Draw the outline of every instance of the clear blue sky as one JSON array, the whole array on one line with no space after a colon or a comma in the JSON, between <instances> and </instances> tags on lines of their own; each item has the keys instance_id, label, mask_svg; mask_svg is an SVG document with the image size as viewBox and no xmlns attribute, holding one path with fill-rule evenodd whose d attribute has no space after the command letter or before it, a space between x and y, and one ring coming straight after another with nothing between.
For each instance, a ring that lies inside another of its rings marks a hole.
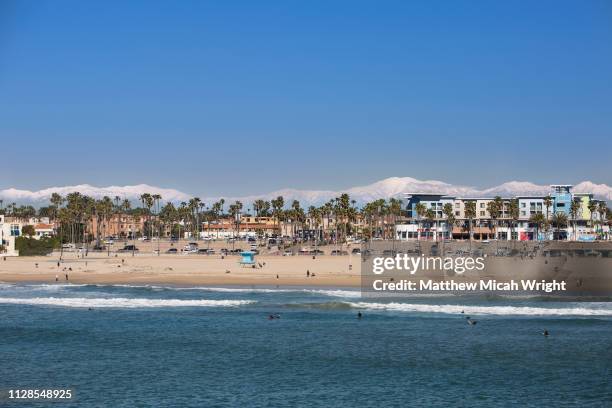
<instances>
[{"instance_id":1,"label":"clear blue sky","mask_svg":"<svg viewBox=\"0 0 612 408\"><path fill-rule=\"evenodd\" d=\"M35 188L80 183L101 185L147 183L199 194L245 194L270 191L282 187L333 189L368 183L389 176L409 176L483 187L514 179L545 183L591 181L612 184L612 1L213 1L1 1L0 6L0 137L2 141L1 187Z\"/></svg>"}]
</instances>

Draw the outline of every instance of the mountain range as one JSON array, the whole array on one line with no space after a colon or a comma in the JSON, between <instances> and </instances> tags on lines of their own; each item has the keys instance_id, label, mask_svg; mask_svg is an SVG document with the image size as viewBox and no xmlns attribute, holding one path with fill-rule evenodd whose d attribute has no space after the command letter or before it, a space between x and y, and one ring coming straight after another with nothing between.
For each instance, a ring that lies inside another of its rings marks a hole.
<instances>
[{"instance_id":1,"label":"mountain range","mask_svg":"<svg viewBox=\"0 0 612 408\"><path fill-rule=\"evenodd\" d=\"M328 190L313 190L283 189L264 194L236 197L224 197L227 203L239 200L247 205L258 199L270 200L280 195L284 197L286 203L294 199L299 200L302 206L319 205L345 192L359 204L381 198L387 199L393 197L401 198L404 193L436 193L464 197L492 197L496 196L509 197L524 195L544 195L550 192L549 185L539 185L525 181L511 181L490 188L482 189L461 185L456 185L434 180L420 180L409 177L390 177L365 186L358 186L336 191ZM116 196L138 203L141 193L161 194L163 201L181 202L187 201L194 196L175 189L164 188L143 184L128 186L118 186L98 187L87 184L73 186L51 187L36 191L23 190L12 188L0 190L0 199L6 205L13 202L20 204L46 205L52 193L58 193L63 196L74 191L97 198L108 196L112 198ZM590 181L583 181L574 186L573 191L581 193L593 193L596 198L612 201L612 187L605 184L596 184ZM201 200L208 204L221 198L200 195Z\"/></svg>"}]
</instances>

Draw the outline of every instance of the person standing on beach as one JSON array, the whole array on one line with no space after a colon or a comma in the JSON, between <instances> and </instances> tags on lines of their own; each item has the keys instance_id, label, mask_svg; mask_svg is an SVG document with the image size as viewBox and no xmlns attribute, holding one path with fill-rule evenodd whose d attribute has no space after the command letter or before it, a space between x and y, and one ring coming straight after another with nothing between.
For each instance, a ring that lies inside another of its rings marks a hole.
<instances>
[{"instance_id":1,"label":"person standing on beach","mask_svg":"<svg viewBox=\"0 0 612 408\"><path fill-rule=\"evenodd\" d=\"M55 280L57 283L59 279L57 273L55 276Z\"/></svg>"},{"instance_id":2,"label":"person standing on beach","mask_svg":"<svg viewBox=\"0 0 612 408\"><path fill-rule=\"evenodd\" d=\"M65 277L66 281L68 281L69 280L68 275L66 272Z\"/></svg>"}]
</instances>

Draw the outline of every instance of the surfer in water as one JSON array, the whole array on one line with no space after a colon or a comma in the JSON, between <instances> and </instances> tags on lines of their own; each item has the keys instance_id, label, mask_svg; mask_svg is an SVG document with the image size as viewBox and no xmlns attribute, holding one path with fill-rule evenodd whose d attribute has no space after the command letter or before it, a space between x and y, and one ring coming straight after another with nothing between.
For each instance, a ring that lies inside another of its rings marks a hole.
<instances>
[{"instance_id":1,"label":"surfer in water","mask_svg":"<svg viewBox=\"0 0 612 408\"><path fill-rule=\"evenodd\" d=\"M357 317L359 319L361 319L363 316L361 312L358 312Z\"/></svg>"},{"instance_id":2,"label":"surfer in water","mask_svg":"<svg viewBox=\"0 0 612 408\"><path fill-rule=\"evenodd\" d=\"M469 325L473 325L472 326L477 324L477 321L473 320L468 316L467 318L466 316L466 320Z\"/></svg>"},{"instance_id":3,"label":"surfer in water","mask_svg":"<svg viewBox=\"0 0 612 408\"><path fill-rule=\"evenodd\" d=\"M548 337L549 335L549 334L548 330L545 329L543 333L542 333L544 337Z\"/></svg>"}]
</instances>

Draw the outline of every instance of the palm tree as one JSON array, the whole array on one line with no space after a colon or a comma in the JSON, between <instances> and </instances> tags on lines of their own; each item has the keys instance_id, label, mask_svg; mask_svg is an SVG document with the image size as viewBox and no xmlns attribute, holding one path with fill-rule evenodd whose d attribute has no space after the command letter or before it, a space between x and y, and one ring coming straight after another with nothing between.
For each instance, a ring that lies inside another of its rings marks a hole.
<instances>
[{"instance_id":1,"label":"palm tree","mask_svg":"<svg viewBox=\"0 0 612 408\"><path fill-rule=\"evenodd\" d=\"M199 235L197 232L199 228L198 226L199 218L199 206L202 200L198 197L194 197L189 200L188 207L190 215L191 230L192 238L194 234L198 237L195 238L199 240Z\"/></svg>"},{"instance_id":2,"label":"palm tree","mask_svg":"<svg viewBox=\"0 0 612 408\"><path fill-rule=\"evenodd\" d=\"M570 213L573 225L574 240L577 240L576 222L581 206L580 202L577 200L573 200L570 207Z\"/></svg>"},{"instance_id":3,"label":"palm tree","mask_svg":"<svg viewBox=\"0 0 612 408\"><path fill-rule=\"evenodd\" d=\"M487 210L489 213L494 229L494 237L497 238L497 232L498 218L502 212L503 204L501 197L496 196L493 201L489 201L487 204Z\"/></svg>"},{"instance_id":4,"label":"palm tree","mask_svg":"<svg viewBox=\"0 0 612 408\"><path fill-rule=\"evenodd\" d=\"M466 201L464 205L464 210L465 216L468 220L468 228L470 244L471 246L471 241L473 240L472 229L472 224L473 220L476 216L476 202L474 201Z\"/></svg>"},{"instance_id":5,"label":"palm tree","mask_svg":"<svg viewBox=\"0 0 612 408\"><path fill-rule=\"evenodd\" d=\"M515 198L512 198L508 203L508 215L511 221L510 227L511 233L511 237L509 238L513 239L514 232L514 228L516 225L518 221L519 217L519 200ZM517 240L518 238L518 233L517 235Z\"/></svg>"},{"instance_id":6,"label":"palm tree","mask_svg":"<svg viewBox=\"0 0 612 408\"><path fill-rule=\"evenodd\" d=\"M450 203L446 203L443 207L443 214L445 215L446 219L447 229L449 232L449 238L452 239L452 225L453 227L455 221L455 217L453 207L454 206Z\"/></svg>"},{"instance_id":7,"label":"palm tree","mask_svg":"<svg viewBox=\"0 0 612 408\"><path fill-rule=\"evenodd\" d=\"M546 221L544 225L546 228L544 229L548 230L548 223L550 219L550 217L549 210L552 205L553 201L552 197L550 195L546 195L548 196L544 197L543 202L546 208Z\"/></svg>"},{"instance_id":8,"label":"palm tree","mask_svg":"<svg viewBox=\"0 0 612 408\"><path fill-rule=\"evenodd\" d=\"M239 235L240 231L239 232L240 226L240 216L243 205L240 201L236 201L235 203L230 205L229 210L230 215L231 215L234 220L234 224L236 232L234 236L235 239Z\"/></svg>"},{"instance_id":9,"label":"palm tree","mask_svg":"<svg viewBox=\"0 0 612 408\"><path fill-rule=\"evenodd\" d=\"M143 207L143 209L146 208L146 213L147 223L149 226L149 238L150 238L152 234L151 221L151 209L153 206L154 201L152 195L149 193L145 193L140 196L140 197Z\"/></svg>"},{"instance_id":10,"label":"palm tree","mask_svg":"<svg viewBox=\"0 0 612 408\"><path fill-rule=\"evenodd\" d=\"M319 233L320 224L322 219L321 214L321 210L313 205L308 208L308 217L311 224L311 228L315 231L315 248L320 237L320 231Z\"/></svg>"},{"instance_id":11,"label":"palm tree","mask_svg":"<svg viewBox=\"0 0 612 408\"><path fill-rule=\"evenodd\" d=\"M557 230L557 240L560 240L560 232L561 228L563 228L567 226L567 222L568 222L566 214L562 212L558 212L553 215L553 225Z\"/></svg>"},{"instance_id":12,"label":"palm tree","mask_svg":"<svg viewBox=\"0 0 612 408\"><path fill-rule=\"evenodd\" d=\"M121 199L119 196L115 196L114 199L114 216L116 219L116 228L117 236L121 235L120 234L121 213L120 208Z\"/></svg>"},{"instance_id":13,"label":"palm tree","mask_svg":"<svg viewBox=\"0 0 612 408\"><path fill-rule=\"evenodd\" d=\"M390 198L388 203L389 213L392 216L393 235L394 242L397 236L397 230L396 232L397 224L397 219L401 214L402 200L394 198Z\"/></svg>"},{"instance_id":14,"label":"palm tree","mask_svg":"<svg viewBox=\"0 0 612 408\"><path fill-rule=\"evenodd\" d=\"M219 223L220 215L222 214L222 210L225 199L221 199L218 201L212 204L212 210L213 216L217 224L217 226L216 230L217 230L216 237L218 240L219 236L219 230L220 228Z\"/></svg>"},{"instance_id":15,"label":"palm tree","mask_svg":"<svg viewBox=\"0 0 612 408\"><path fill-rule=\"evenodd\" d=\"M588 204L588 209L590 213L590 225L593 230L595 230L594 225L594 213L597 211L598 207L597 203L596 201L591 199Z\"/></svg>"},{"instance_id":16,"label":"palm tree","mask_svg":"<svg viewBox=\"0 0 612 408\"><path fill-rule=\"evenodd\" d=\"M606 202L602 200L603 201L600 201L598 206L599 218L600 225L603 225L604 219L605 219L608 212L608 208ZM600 229L602 236L603 234L603 228Z\"/></svg>"},{"instance_id":17,"label":"palm tree","mask_svg":"<svg viewBox=\"0 0 612 408\"><path fill-rule=\"evenodd\" d=\"M275 199L271 200L272 212L274 219L275 226L275 230L279 230L279 235L283 235L280 232L280 222L282 217L283 219L283 215L284 199L282 196L279 196Z\"/></svg>"},{"instance_id":18,"label":"palm tree","mask_svg":"<svg viewBox=\"0 0 612 408\"><path fill-rule=\"evenodd\" d=\"M539 232L542 226L545 225L546 221L543 214L541 213L535 213L530 216L529 222L535 224L536 226L536 240L540 239L539 238Z\"/></svg>"},{"instance_id":19,"label":"palm tree","mask_svg":"<svg viewBox=\"0 0 612 408\"><path fill-rule=\"evenodd\" d=\"M427 211L427 210L426 206L422 203L420 202L415 205L415 209L417 216L417 240L420 240L420 234L422 227L422 218L426 215Z\"/></svg>"},{"instance_id":20,"label":"palm tree","mask_svg":"<svg viewBox=\"0 0 612 408\"><path fill-rule=\"evenodd\" d=\"M160 247L161 223L159 218L160 210L160 205L162 198L163 197L159 194L153 194L152 197L154 204L156 216L155 214L155 221L157 228L157 253L159 257L160 255Z\"/></svg>"},{"instance_id":21,"label":"palm tree","mask_svg":"<svg viewBox=\"0 0 612 408\"><path fill-rule=\"evenodd\" d=\"M433 223L436 218L436 214L434 210L432 208L428 208L425 213L425 218L428 224L429 224L430 230ZM436 241L437 239L437 230L436 232Z\"/></svg>"}]
</instances>

